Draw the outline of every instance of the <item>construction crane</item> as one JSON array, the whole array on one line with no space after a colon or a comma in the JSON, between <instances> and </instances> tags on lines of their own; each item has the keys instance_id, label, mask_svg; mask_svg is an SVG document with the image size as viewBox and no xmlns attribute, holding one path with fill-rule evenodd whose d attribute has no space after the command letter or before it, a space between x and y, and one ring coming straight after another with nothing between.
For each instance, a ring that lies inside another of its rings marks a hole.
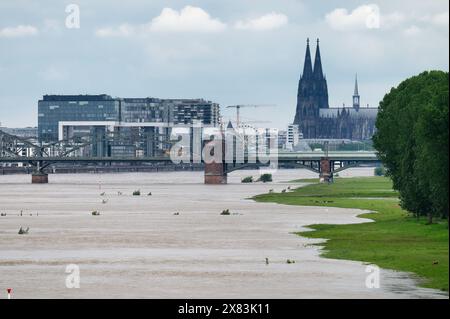
<instances>
[{"instance_id":1,"label":"construction crane","mask_svg":"<svg viewBox=\"0 0 450 319\"><path fill-rule=\"evenodd\" d=\"M237 128L239 128L240 122L240 110L241 108L252 107L272 107L276 105L264 104L260 104L258 105L235 105L225 107L227 108L235 108L236 110L236 124Z\"/></svg>"}]
</instances>

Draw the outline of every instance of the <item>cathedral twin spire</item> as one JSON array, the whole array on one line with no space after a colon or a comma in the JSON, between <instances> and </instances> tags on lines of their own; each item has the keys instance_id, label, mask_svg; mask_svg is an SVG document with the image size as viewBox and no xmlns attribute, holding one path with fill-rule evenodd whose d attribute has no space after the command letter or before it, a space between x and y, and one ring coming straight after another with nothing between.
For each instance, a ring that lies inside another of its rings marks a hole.
<instances>
[{"instance_id":1,"label":"cathedral twin spire","mask_svg":"<svg viewBox=\"0 0 450 319\"><path fill-rule=\"evenodd\" d=\"M307 46L306 50L304 68L302 77L306 79L312 77L316 79L323 79L323 73L321 59L319 43L319 39L317 39L317 44L315 56L314 67L313 69L311 55L310 51L309 38L307 40Z\"/></svg>"},{"instance_id":2,"label":"cathedral twin spire","mask_svg":"<svg viewBox=\"0 0 450 319\"><path fill-rule=\"evenodd\" d=\"M313 72L311 57L310 51L309 38L307 40L307 46L306 50L304 66L303 73L302 77L306 78L310 78L312 76Z\"/></svg>"}]
</instances>

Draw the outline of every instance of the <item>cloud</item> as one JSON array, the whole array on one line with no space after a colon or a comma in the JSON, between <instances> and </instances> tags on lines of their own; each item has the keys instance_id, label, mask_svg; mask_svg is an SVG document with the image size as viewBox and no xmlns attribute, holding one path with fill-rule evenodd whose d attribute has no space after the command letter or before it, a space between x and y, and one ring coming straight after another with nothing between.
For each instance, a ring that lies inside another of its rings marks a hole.
<instances>
[{"instance_id":1,"label":"cloud","mask_svg":"<svg viewBox=\"0 0 450 319\"><path fill-rule=\"evenodd\" d=\"M246 30L261 31L270 30L280 28L288 23L288 17L283 14L273 12L254 19L250 19L243 21L238 21L234 24L236 29Z\"/></svg>"},{"instance_id":2,"label":"cloud","mask_svg":"<svg viewBox=\"0 0 450 319\"><path fill-rule=\"evenodd\" d=\"M338 8L325 15L325 22L333 29L341 31L353 31L367 29L376 29L380 28L387 29L391 29L400 27L406 35L416 35L424 28L431 26L448 28L449 24L449 12L447 11L435 14L422 15L394 12L385 14L381 14L380 9L377 4L369 4L359 6L350 12L346 9ZM401 28L409 23L411 25L407 28Z\"/></svg>"},{"instance_id":3,"label":"cloud","mask_svg":"<svg viewBox=\"0 0 450 319\"><path fill-rule=\"evenodd\" d=\"M343 31L347 30L366 29L378 29L380 26L380 10L377 4L369 4L367 5L362 5L356 8L355 8L350 14L347 9L341 8L336 9L326 15L325 19L329 26L334 29Z\"/></svg>"},{"instance_id":4,"label":"cloud","mask_svg":"<svg viewBox=\"0 0 450 319\"><path fill-rule=\"evenodd\" d=\"M95 35L99 37L125 37L133 35L136 33L136 28L133 26L129 24L123 24L118 27L114 28L115 27L110 27L100 28L95 31Z\"/></svg>"},{"instance_id":5,"label":"cloud","mask_svg":"<svg viewBox=\"0 0 450 319\"><path fill-rule=\"evenodd\" d=\"M408 20L408 18L403 14L396 12L388 14L384 14L379 18L381 19L381 23L380 23L383 28L393 28L399 26Z\"/></svg>"},{"instance_id":6,"label":"cloud","mask_svg":"<svg viewBox=\"0 0 450 319\"><path fill-rule=\"evenodd\" d=\"M415 25L413 25L404 30L404 34L407 36L415 36L420 34L422 30L417 26Z\"/></svg>"},{"instance_id":7,"label":"cloud","mask_svg":"<svg viewBox=\"0 0 450 319\"><path fill-rule=\"evenodd\" d=\"M66 71L61 69L54 66L51 66L46 69L39 72L39 76L43 79L47 81L59 81L63 80L67 78L67 74Z\"/></svg>"},{"instance_id":8,"label":"cloud","mask_svg":"<svg viewBox=\"0 0 450 319\"><path fill-rule=\"evenodd\" d=\"M56 19L45 19L43 23L43 27L41 29L42 32L45 33L56 33L60 34L63 30L62 22Z\"/></svg>"},{"instance_id":9,"label":"cloud","mask_svg":"<svg viewBox=\"0 0 450 319\"><path fill-rule=\"evenodd\" d=\"M23 37L30 36L34 36L38 34L38 30L36 27L28 25L19 25L15 27L6 27L2 29L0 29L0 37L10 38Z\"/></svg>"},{"instance_id":10,"label":"cloud","mask_svg":"<svg viewBox=\"0 0 450 319\"><path fill-rule=\"evenodd\" d=\"M127 37L135 35L143 35L155 32L193 32L208 33L219 32L225 30L227 26L219 20L213 18L204 10L198 7L187 6L179 11L169 8L164 8L159 16L152 19L149 23L137 25L133 25L126 23L116 27L108 27L100 28L95 31L95 35L99 37Z\"/></svg>"},{"instance_id":11,"label":"cloud","mask_svg":"<svg viewBox=\"0 0 450 319\"><path fill-rule=\"evenodd\" d=\"M180 12L170 8L164 8L159 16L155 17L148 26L150 31L175 32L219 32L226 29L226 24L222 23L220 20L212 18L206 11L198 7L186 6Z\"/></svg>"},{"instance_id":12,"label":"cloud","mask_svg":"<svg viewBox=\"0 0 450 319\"><path fill-rule=\"evenodd\" d=\"M433 25L438 26L447 27L448 29L449 23L449 11L437 14L430 16L424 17L423 21L431 22Z\"/></svg>"},{"instance_id":13,"label":"cloud","mask_svg":"<svg viewBox=\"0 0 450 319\"><path fill-rule=\"evenodd\" d=\"M404 35L412 37L413 36L417 36L425 33L423 31L430 32L430 27L440 28L443 27L448 31L449 21L449 11L440 13L428 15L417 17L417 16L411 19L412 25L403 30ZM420 26L416 25L419 24Z\"/></svg>"}]
</instances>

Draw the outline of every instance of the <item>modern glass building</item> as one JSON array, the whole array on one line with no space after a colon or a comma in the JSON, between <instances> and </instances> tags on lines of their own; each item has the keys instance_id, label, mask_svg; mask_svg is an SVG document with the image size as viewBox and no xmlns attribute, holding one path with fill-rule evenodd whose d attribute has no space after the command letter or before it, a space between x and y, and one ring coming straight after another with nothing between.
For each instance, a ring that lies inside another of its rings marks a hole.
<instances>
[{"instance_id":1,"label":"modern glass building","mask_svg":"<svg viewBox=\"0 0 450 319\"><path fill-rule=\"evenodd\" d=\"M51 142L58 141L58 126L60 121L120 121L120 110L118 100L106 95L44 95L42 100L38 101L38 139L42 142Z\"/></svg>"},{"instance_id":2,"label":"modern glass building","mask_svg":"<svg viewBox=\"0 0 450 319\"><path fill-rule=\"evenodd\" d=\"M89 156L152 156L169 148L169 141L172 127L189 126L195 123L201 123L206 127L217 127L219 124L220 108L218 104L201 99L169 99L147 98L113 98L108 95L45 95L38 103L38 137L40 142L47 143L63 140L89 136L92 145Z\"/></svg>"}]
</instances>

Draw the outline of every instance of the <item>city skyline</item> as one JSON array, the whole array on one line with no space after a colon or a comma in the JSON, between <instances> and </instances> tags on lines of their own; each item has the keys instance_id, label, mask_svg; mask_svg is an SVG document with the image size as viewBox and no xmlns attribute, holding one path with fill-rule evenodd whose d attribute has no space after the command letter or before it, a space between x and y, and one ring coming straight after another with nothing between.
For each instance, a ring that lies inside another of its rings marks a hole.
<instances>
[{"instance_id":1,"label":"city skyline","mask_svg":"<svg viewBox=\"0 0 450 319\"><path fill-rule=\"evenodd\" d=\"M243 120L273 120L269 126L283 128L294 119L297 87L303 63L305 38L321 39L323 66L328 82L331 107L351 105L354 83L354 74L358 73L362 107L376 106L386 93L403 79L429 69L448 70L448 2L439 0L427 2L411 1L407 8L399 1L380 1L376 3L353 1L329 1L319 4L308 1L259 1L257 10L251 1L235 1L225 4L202 1L134 1L125 8L120 7L119 1L90 3L86 1L77 1L80 11L80 28L69 29L65 27L66 5L55 1L44 1L38 5L28 1L0 4L0 88L0 121L4 127L37 126L37 102L43 94L108 94L112 96L158 97L165 98L204 98L220 104L225 119L234 118L234 111L225 109L226 105L263 103L276 104L276 108L268 108L260 114L250 111L242 112Z\"/></svg>"}]
</instances>

